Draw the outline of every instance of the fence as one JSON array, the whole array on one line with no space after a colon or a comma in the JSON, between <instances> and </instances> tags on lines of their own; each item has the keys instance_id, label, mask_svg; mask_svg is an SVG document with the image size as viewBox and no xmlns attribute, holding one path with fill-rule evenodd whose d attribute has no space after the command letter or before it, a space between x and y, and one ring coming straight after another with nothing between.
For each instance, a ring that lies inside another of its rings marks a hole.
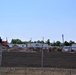
<instances>
[{"instance_id":1,"label":"fence","mask_svg":"<svg viewBox=\"0 0 76 75\"><path fill-rule=\"evenodd\" d=\"M3 55L2 59L3 59L2 62L2 67L0 69L0 75L76 75L76 59L76 53L72 54L74 53L44 53L44 66L47 67L47 68L43 68L43 73L42 70L40 67L41 67L41 53L27 53L21 52L23 53L19 52L3 52L3 54L1 52L1 55ZM59 68L48 68L49 67L59 67ZM62 68L71 68L73 69L63 69ZM34 68L29 68L31 66ZM36 67L38 66L39 68ZM62 67L61 69L60 67ZM75 68L74 70L73 67L74 68ZM16 67L17 66L19 67Z\"/></svg>"},{"instance_id":2,"label":"fence","mask_svg":"<svg viewBox=\"0 0 76 75\"><path fill-rule=\"evenodd\" d=\"M0 43L0 66L1 68L2 56L2 45Z\"/></svg>"}]
</instances>

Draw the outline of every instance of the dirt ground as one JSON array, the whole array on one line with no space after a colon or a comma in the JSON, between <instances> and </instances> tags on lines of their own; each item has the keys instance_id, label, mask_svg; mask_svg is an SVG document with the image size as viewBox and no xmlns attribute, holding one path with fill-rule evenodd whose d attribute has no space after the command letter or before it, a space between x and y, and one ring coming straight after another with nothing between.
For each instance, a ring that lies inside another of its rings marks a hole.
<instances>
[{"instance_id":1,"label":"dirt ground","mask_svg":"<svg viewBox=\"0 0 76 75\"><path fill-rule=\"evenodd\" d=\"M16 46L14 46L10 48L8 47L3 47L3 52L41 52L42 48L36 47L38 48L31 47L23 48ZM48 49L46 48L43 50L46 52L59 52L63 49L59 47L49 47Z\"/></svg>"},{"instance_id":2,"label":"dirt ground","mask_svg":"<svg viewBox=\"0 0 76 75\"><path fill-rule=\"evenodd\" d=\"M3 52L2 55L2 65L0 66L5 67L41 67L41 60L42 60L41 56L42 54L38 52L39 53L34 53L20 52ZM44 52L43 55L43 66L46 67L61 68L72 68L76 69L76 53L62 53L58 52L60 53L56 52L58 53L53 52L52 54L52 52L50 53Z\"/></svg>"},{"instance_id":3,"label":"dirt ground","mask_svg":"<svg viewBox=\"0 0 76 75\"><path fill-rule=\"evenodd\" d=\"M76 75L76 69L67 69L53 68L43 68L43 70L40 68L28 68L18 67L14 67L8 68L10 67L6 68L4 68L4 67L0 69L0 75Z\"/></svg>"},{"instance_id":4,"label":"dirt ground","mask_svg":"<svg viewBox=\"0 0 76 75\"><path fill-rule=\"evenodd\" d=\"M44 52L43 55L44 55L43 58L43 69L42 71L41 64L41 52L31 52L33 53L29 52L2 52L2 64L0 70L0 75L76 75L76 53L69 53L53 52Z\"/></svg>"}]
</instances>

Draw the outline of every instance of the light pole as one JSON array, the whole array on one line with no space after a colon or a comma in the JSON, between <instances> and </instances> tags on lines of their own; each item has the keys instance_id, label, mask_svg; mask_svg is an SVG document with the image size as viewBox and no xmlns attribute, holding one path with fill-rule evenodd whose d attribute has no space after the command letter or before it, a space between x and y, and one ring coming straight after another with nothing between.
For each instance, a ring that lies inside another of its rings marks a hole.
<instances>
[{"instance_id":1,"label":"light pole","mask_svg":"<svg viewBox=\"0 0 76 75\"><path fill-rule=\"evenodd\" d=\"M62 41L64 45L64 35L62 33Z\"/></svg>"},{"instance_id":2,"label":"light pole","mask_svg":"<svg viewBox=\"0 0 76 75\"><path fill-rule=\"evenodd\" d=\"M42 37L43 42L42 43L42 51L41 55L42 53L41 58L41 65L42 75L43 73L43 53L44 41L44 37Z\"/></svg>"},{"instance_id":3,"label":"light pole","mask_svg":"<svg viewBox=\"0 0 76 75\"><path fill-rule=\"evenodd\" d=\"M64 46L64 35L62 33L62 50Z\"/></svg>"}]
</instances>

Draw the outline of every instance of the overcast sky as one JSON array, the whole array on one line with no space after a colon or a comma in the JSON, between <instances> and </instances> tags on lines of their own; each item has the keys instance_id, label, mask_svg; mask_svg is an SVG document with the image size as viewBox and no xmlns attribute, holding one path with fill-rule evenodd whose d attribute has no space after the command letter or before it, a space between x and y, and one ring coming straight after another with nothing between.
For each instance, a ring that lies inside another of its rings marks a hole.
<instances>
[{"instance_id":1,"label":"overcast sky","mask_svg":"<svg viewBox=\"0 0 76 75\"><path fill-rule=\"evenodd\" d=\"M33 40L42 40L42 38L43 36L45 40L50 39L51 43L53 41L58 41L56 40L62 41L62 34L64 34L66 42L67 41L72 40L76 42L76 0L0 0L0 35L4 41L5 40L7 36L9 42L11 39L15 39L18 38L24 41L24 40L26 41L30 40L31 37L32 39Z\"/></svg>"}]
</instances>

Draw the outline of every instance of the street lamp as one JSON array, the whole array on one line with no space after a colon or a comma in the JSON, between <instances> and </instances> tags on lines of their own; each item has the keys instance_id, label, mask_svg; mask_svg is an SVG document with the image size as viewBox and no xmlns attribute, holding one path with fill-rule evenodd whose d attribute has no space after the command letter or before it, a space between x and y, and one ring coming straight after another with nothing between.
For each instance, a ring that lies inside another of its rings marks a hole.
<instances>
[{"instance_id":1,"label":"street lamp","mask_svg":"<svg viewBox=\"0 0 76 75\"><path fill-rule=\"evenodd\" d=\"M62 33L62 50L64 46L64 35Z\"/></svg>"}]
</instances>

